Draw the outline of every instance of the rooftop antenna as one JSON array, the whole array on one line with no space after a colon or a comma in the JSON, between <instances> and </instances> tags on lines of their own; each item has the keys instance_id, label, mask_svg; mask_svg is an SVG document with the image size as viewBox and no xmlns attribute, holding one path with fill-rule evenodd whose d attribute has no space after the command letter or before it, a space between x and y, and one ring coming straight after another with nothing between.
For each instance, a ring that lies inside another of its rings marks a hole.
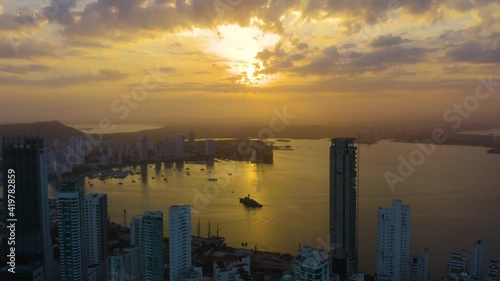
<instances>
[{"instance_id":1,"label":"rooftop antenna","mask_svg":"<svg viewBox=\"0 0 500 281\"><path fill-rule=\"evenodd\" d=\"M217 234L216 232L217 235L215 236L219 237L219 223L217 223Z\"/></svg>"},{"instance_id":2,"label":"rooftop antenna","mask_svg":"<svg viewBox=\"0 0 500 281\"><path fill-rule=\"evenodd\" d=\"M123 226L126 227L126 209L124 209L123 212Z\"/></svg>"},{"instance_id":3,"label":"rooftop antenna","mask_svg":"<svg viewBox=\"0 0 500 281\"><path fill-rule=\"evenodd\" d=\"M209 219L208 228L208 238L210 238L211 230L210 224L210 220Z\"/></svg>"}]
</instances>

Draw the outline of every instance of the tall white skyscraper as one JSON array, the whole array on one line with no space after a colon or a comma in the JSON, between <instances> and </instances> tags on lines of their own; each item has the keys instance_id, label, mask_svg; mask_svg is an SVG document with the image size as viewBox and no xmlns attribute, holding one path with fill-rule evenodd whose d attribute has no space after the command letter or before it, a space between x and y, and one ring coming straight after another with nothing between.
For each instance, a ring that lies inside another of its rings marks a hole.
<instances>
[{"instance_id":1,"label":"tall white skyscraper","mask_svg":"<svg viewBox=\"0 0 500 281\"><path fill-rule=\"evenodd\" d=\"M100 280L107 280L107 258L108 242L107 238L108 230L107 194L90 194L85 196L86 220L86 230L88 234L86 241L88 248L88 256L87 265L97 268Z\"/></svg>"},{"instance_id":2,"label":"tall white skyscraper","mask_svg":"<svg viewBox=\"0 0 500 281\"><path fill-rule=\"evenodd\" d=\"M410 281L430 281L428 267L429 269L429 252L427 248L426 248L423 255L419 256L420 255L412 255L410 258Z\"/></svg>"},{"instance_id":3,"label":"tall white skyscraper","mask_svg":"<svg viewBox=\"0 0 500 281\"><path fill-rule=\"evenodd\" d=\"M163 254L163 214L159 211L154 212L145 212L142 217L141 240L141 258L143 261L143 281L164 281L163 272L164 261Z\"/></svg>"},{"instance_id":4,"label":"tall white skyscraper","mask_svg":"<svg viewBox=\"0 0 500 281\"><path fill-rule=\"evenodd\" d=\"M378 214L377 250L377 281L385 281L406 280L408 277L410 234L410 206L402 204L401 200L393 200L392 207L379 207Z\"/></svg>"},{"instance_id":5,"label":"tall white skyscraper","mask_svg":"<svg viewBox=\"0 0 500 281\"><path fill-rule=\"evenodd\" d=\"M472 265L471 276L473 279L481 281L483 276L484 259L485 247L485 241L483 240L479 240L474 244L472 254Z\"/></svg>"},{"instance_id":6,"label":"tall white skyscraper","mask_svg":"<svg viewBox=\"0 0 500 281\"><path fill-rule=\"evenodd\" d=\"M356 169L357 165L357 148L354 144L355 139L351 138L333 138L331 143L330 150L330 243L332 272L338 274L342 277L349 276L357 271L357 193L356 189L357 185L357 173Z\"/></svg>"},{"instance_id":7,"label":"tall white skyscraper","mask_svg":"<svg viewBox=\"0 0 500 281\"><path fill-rule=\"evenodd\" d=\"M169 210L169 246L170 266L170 281L181 281L182 273L192 267L191 252L191 206L187 205L179 205L175 206L171 206Z\"/></svg>"},{"instance_id":8,"label":"tall white skyscraper","mask_svg":"<svg viewBox=\"0 0 500 281\"><path fill-rule=\"evenodd\" d=\"M76 183L72 182L68 182L62 185L60 192L57 192L57 202L58 224L60 253L61 275L63 281L70 281L87 280L86 271L86 259L85 255L86 251L85 238L86 233L84 211L84 193L83 188Z\"/></svg>"}]
</instances>

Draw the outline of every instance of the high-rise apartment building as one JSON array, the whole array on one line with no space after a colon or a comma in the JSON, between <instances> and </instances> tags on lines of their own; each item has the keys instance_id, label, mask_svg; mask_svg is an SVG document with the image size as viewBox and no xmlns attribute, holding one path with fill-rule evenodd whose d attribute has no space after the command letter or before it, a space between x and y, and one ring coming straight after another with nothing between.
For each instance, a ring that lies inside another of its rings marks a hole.
<instances>
[{"instance_id":1,"label":"high-rise apartment building","mask_svg":"<svg viewBox=\"0 0 500 281\"><path fill-rule=\"evenodd\" d=\"M479 240L474 244L472 254L472 259L471 278L472 278L479 281L482 281L483 273L484 262L485 248L485 241L483 240Z\"/></svg>"},{"instance_id":2,"label":"high-rise apartment building","mask_svg":"<svg viewBox=\"0 0 500 281\"><path fill-rule=\"evenodd\" d=\"M380 207L378 211L377 251L377 281L384 281L407 280L408 276L410 236L410 206L402 204L401 200L393 200L392 207Z\"/></svg>"},{"instance_id":3,"label":"high-rise apartment building","mask_svg":"<svg viewBox=\"0 0 500 281\"><path fill-rule=\"evenodd\" d=\"M47 164L45 146L42 138L34 136L4 136L2 144L3 178L3 198L8 198L9 194L15 196L16 206L12 216L6 216L6 219L16 219L15 224L16 240L21 242L16 244L16 267L25 267L28 276L37 276L41 280L53 281L53 253L50 229L48 202ZM9 214L9 204L4 204L4 214ZM7 272L9 280L16 280L12 274ZM4 221L8 226L10 221ZM9 188L10 183L13 188Z\"/></svg>"},{"instance_id":4,"label":"high-rise apartment building","mask_svg":"<svg viewBox=\"0 0 500 281\"><path fill-rule=\"evenodd\" d=\"M87 280L87 276L86 269L87 269L86 256L88 249L85 240L87 233L85 226L84 203L84 189L74 182L66 182L61 187L61 191L57 193L57 202L58 224L59 238L61 273L62 281L74 281Z\"/></svg>"},{"instance_id":5,"label":"high-rise apartment building","mask_svg":"<svg viewBox=\"0 0 500 281\"><path fill-rule=\"evenodd\" d=\"M159 211L154 212L150 211L145 213L142 217L141 238L141 257L143 264L143 272L142 277L144 281L163 281L164 279L163 269L164 265L163 246L163 214Z\"/></svg>"},{"instance_id":6,"label":"high-rise apartment building","mask_svg":"<svg viewBox=\"0 0 500 281\"><path fill-rule=\"evenodd\" d=\"M423 255L414 255L410 256L410 281L428 281L430 280L429 275L429 252L427 248L426 248Z\"/></svg>"},{"instance_id":7,"label":"high-rise apartment building","mask_svg":"<svg viewBox=\"0 0 500 281\"><path fill-rule=\"evenodd\" d=\"M342 276L349 276L357 271L357 261L358 257L357 240L357 158L357 148L354 143L355 139L351 138L334 138L331 143L330 150L330 251L332 271Z\"/></svg>"},{"instance_id":8,"label":"high-rise apartment building","mask_svg":"<svg viewBox=\"0 0 500 281\"><path fill-rule=\"evenodd\" d=\"M100 280L107 280L107 258L108 242L107 238L108 232L108 219L107 198L107 194L89 194L84 197L86 212L85 211L86 219L86 227L87 235L86 240L88 251L87 264L97 268L98 274Z\"/></svg>"},{"instance_id":9,"label":"high-rise apartment building","mask_svg":"<svg viewBox=\"0 0 500 281\"><path fill-rule=\"evenodd\" d=\"M170 266L170 281L180 281L183 272L192 268L191 243L191 207L188 205L178 205L176 206L171 206L169 210L169 246Z\"/></svg>"}]
</instances>

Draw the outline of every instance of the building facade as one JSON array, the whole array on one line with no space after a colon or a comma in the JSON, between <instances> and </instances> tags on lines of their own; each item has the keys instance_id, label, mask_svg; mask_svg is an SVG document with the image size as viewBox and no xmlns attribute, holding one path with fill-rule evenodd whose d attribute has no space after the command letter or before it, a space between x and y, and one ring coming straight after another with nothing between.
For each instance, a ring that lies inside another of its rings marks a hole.
<instances>
[{"instance_id":1,"label":"building facade","mask_svg":"<svg viewBox=\"0 0 500 281\"><path fill-rule=\"evenodd\" d=\"M85 226L84 201L84 189L74 182L66 182L61 187L61 191L57 193L57 203L58 223L61 272L62 281L73 281L88 280L86 271L87 267L86 259L87 249L85 241L87 230Z\"/></svg>"},{"instance_id":2,"label":"building facade","mask_svg":"<svg viewBox=\"0 0 500 281\"><path fill-rule=\"evenodd\" d=\"M23 241L16 245L16 266L20 267L25 266L31 268L28 274L35 274L39 279L49 281L53 279L53 253L50 229L48 199L48 179L46 153L43 139L35 136L4 136L2 144L3 180L3 198L8 198L9 194L15 196L16 205L14 214L11 218L17 219L15 225L17 241ZM4 214L9 214L9 204L4 204ZM15 189L8 188L10 181L14 180ZM43 273L40 277L39 268L43 268ZM9 225L8 221L4 220L5 225Z\"/></svg>"},{"instance_id":3,"label":"building facade","mask_svg":"<svg viewBox=\"0 0 500 281\"><path fill-rule=\"evenodd\" d=\"M484 262L485 248L485 241L483 240L479 240L474 244L472 254L472 260L471 277L473 280L482 281L483 273Z\"/></svg>"},{"instance_id":4,"label":"building facade","mask_svg":"<svg viewBox=\"0 0 500 281\"><path fill-rule=\"evenodd\" d=\"M355 139L349 138L334 138L331 143L330 150L330 251L332 271L343 277L349 276L357 271L357 261L358 257L357 240L357 157L357 148L354 144Z\"/></svg>"},{"instance_id":5,"label":"building facade","mask_svg":"<svg viewBox=\"0 0 500 281\"><path fill-rule=\"evenodd\" d=\"M170 270L169 275L171 281L181 281L182 273L192 268L191 237L191 207L188 205L179 205L177 206L171 206L169 210L169 244Z\"/></svg>"},{"instance_id":6,"label":"building facade","mask_svg":"<svg viewBox=\"0 0 500 281\"><path fill-rule=\"evenodd\" d=\"M429 252L427 248L426 248L423 255L412 255L410 258L410 281L428 281L430 280L429 275Z\"/></svg>"},{"instance_id":7,"label":"building facade","mask_svg":"<svg viewBox=\"0 0 500 281\"><path fill-rule=\"evenodd\" d=\"M377 281L386 281L407 280L408 276L410 237L410 206L402 204L401 200L393 200L392 207L380 207L378 211L377 249Z\"/></svg>"},{"instance_id":8,"label":"building facade","mask_svg":"<svg viewBox=\"0 0 500 281\"><path fill-rule=\"evenodd\" d=\"M326 256L325 251L306 246L301 248L298 252L298 254L294 261L293 268L296 281L329 281L330 277L330 269L329 260Z\"/></svg>"},{"instance_id":9,"label":"building facade","mask_svg":"<svg viewBox=\"0 0 500 281\"><path fill-rule=\"evenodd\" d=\"M159 211L154 212L145 212L142 217L141 240L141 257L143 264L143 275L142 277L144 281L164 281L163 266L164 266L163 245L163 214Z\"/></svg>"}]
</instances>

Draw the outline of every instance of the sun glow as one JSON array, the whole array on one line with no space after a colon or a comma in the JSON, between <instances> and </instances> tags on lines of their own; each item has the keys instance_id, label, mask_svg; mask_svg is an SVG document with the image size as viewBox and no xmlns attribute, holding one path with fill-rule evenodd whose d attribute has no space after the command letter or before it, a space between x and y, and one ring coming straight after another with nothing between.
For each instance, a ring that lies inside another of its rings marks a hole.
<instances>
[{"instance_id":1,"label":"sun glow","mask_svg":"<svg viewBox=\"0 0 500 281\"><path fill-rule=\"evenodd\" d=\"M264 67L260 61L255 56L266 48L274 46L280 40L280 36L276 34L262 32L257 26L243 27L234 24L232 25L222 25L217 27L216 37L209 41L208 46L209 51L224 59L225 64L229 66L228 71L236 77L236 82L252 86L262 86L271 82L277 79L277 75L271 75L263 73Z\"/></svg>"}]
</instances>

